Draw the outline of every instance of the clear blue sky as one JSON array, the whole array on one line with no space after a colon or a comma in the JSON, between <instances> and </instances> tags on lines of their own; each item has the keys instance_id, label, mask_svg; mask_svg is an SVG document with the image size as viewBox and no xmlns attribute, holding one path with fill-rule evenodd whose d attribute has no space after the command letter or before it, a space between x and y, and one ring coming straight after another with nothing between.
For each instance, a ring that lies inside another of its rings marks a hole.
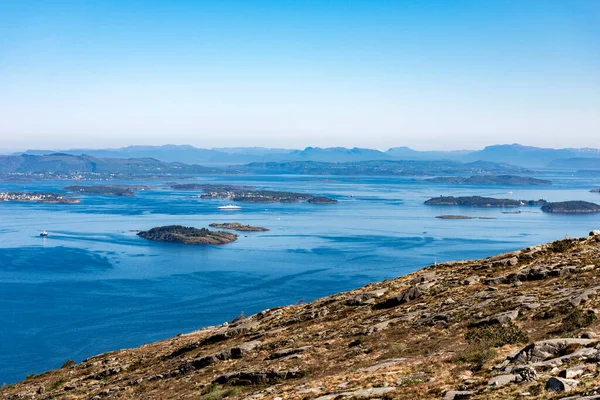
<instances>
[{"instance_id":1,"label":"clear blue sky","mask_svg":"<svg viewBox=\"0 0 600 400\"><path fill-rule=\"evenodd\" d=\"M114 147L131 144L187 143L202 147L252 145L278 147L335 146L387 147L405 145L420 149L480 148L486 144L515 142L553 147L570 146L600 147L600 0L428 1L328 0L218 1L55 1L1 0L0 9L0 148Z\"/></svg>"}]
</instances>

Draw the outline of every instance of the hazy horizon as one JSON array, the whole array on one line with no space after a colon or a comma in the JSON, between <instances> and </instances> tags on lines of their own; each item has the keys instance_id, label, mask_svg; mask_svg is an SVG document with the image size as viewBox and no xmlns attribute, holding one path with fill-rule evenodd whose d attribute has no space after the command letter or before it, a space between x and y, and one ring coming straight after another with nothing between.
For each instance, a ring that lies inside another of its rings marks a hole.
<instances>
[{"instance_id":1,"label":"hazy horizon","mask_svg":"<svg viewBox=\"0 0 600 400\"><path fill-rule=\"evenodd\" d=\"M277 150L285 150L289 151L304 150L308 148L341 148L350 149L357 148L385 152L394 148L402 148L406 147L419 152L473 152L480 151L491 146L517 146L534 147L542 149L552 149L556 150L569 149L589 149L600 150L600 147L590 147L586 146L580 147L557 147L535 146L524 145L520 143L491 143L480 148L460 149L454 149L450 150L435 148L416 148L409 146L400 145L387 148L380 148L353 146L346 147L344 146L332 146L328 147L318 146L306 146L297 148L291 147L276 147L254 146L199 147L184 143L166 143L162 144L148 144L144 145L136 144L132 144L116 147L75 147L47 148L30 147L28 148L0 148L0 154L6 154L24 152L29 150L44 151L58 151L81 150L118 150L130 147L161 147L168 146L181 147L190 146L199 149L215 150L226 149L254 149Z\"/></svg>"},{"instance_id":2,"label":"hazy horizon","mask_svg":"<svg viewBox=\"0 0 600 400\"><path fill-rule=\"evenodd\" d=\"M381 1L258 1L198 2L186 0L152 3L133 1L44 2L26 0L0 3L0 148L13 149L116 148L134 144L187 143L201 148L258 146L275 148L340 147L386 148L404 145L415 149L479 149L493 143L516 143L544 147L600 147L600 55L598 51L600 3L594 0L466 1L391 2Z\"/></svg>"}]
</instances>

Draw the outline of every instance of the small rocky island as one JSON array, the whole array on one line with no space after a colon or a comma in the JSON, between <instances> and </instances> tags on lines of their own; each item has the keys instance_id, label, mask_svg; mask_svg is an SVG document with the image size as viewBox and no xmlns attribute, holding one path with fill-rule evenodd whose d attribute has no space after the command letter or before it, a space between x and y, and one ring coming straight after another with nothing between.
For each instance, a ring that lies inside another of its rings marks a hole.
<instances>
[{"instance_id":1,"label":"small rocky island","mask_svg":"<svg viewBox=\"0 0 600 400\"><path fill-rule=\"evenodd\" d=\"M246 225L236 222L228 222L226 223L211 223L209 226L213 228L221 229L225 229L238 231L249 232L260 232L269 231L268 228Z\"/></svg>"},{"instance_id":2,"label":"small rocky island","mask_svg":"<svg viewBox=\"0 0 600 400\"><path fill-rule=\"evenodd\" d=\"M63 194L44 192L0 192L0 201L11 202L30 202L52 204L74 204L79 203L79 199L66 196Z\"/></svg>"},{"instance_id":3,"label":"small rocky island","mask_svg":"<svg viewBox=\"0 0 600 400\"><path fill-rule=\"evenodd\" d=\"M187 227L180 225L171 225L169 226L156 227L146 231L140 231L137 235L146 239L156 241L189 244L221 245L233 242L237 240L238 235L228 232L214 231L204 228Z\"/></svg>"},{"instance_id":4,"label":"small rocky island","mask_svg":"<svg viewBox=\"0 0 600 400\"><path fill-rule=\"evenodd\" d=\"M595 213L600 212L600 205L594 203L582 201L567 201L563 202L559 202L547 203L540 209L544 212L549 213L581 214L586 213Z\"/></svg>"},{"instance_id":5,"label":"small rocky island","mask_svg":"<svg viewBox=\"0 0 600 400\"><path fill-rule=\"evenodd\" d=\"M103 195L126 196L134 196L136 190L147 190L152 189L148 186L138 185L73 185L65 187L65 190L82 194L93 195Z\"/></svg>"},{"instance_id":6,"label":"small rocky island","mask_svg":"<svg viewBox=\"0 0 600 400\"><path fill-rule=\"evenodd\" d=\"M441 196L427 200L424 204L429 205L448 205L459 206L482 207L513 207L530 206L543 205L547 203L545 200L525 200L501 199L477 196L466 196L462 197L446 196Z\"/></svg>"},{"instance_id":7,"label":"small rocky island","mask_svg":"<svg viewBox=\"0 0 600 400\"><path fill-rule=\"evenodd\" d=\"M316 204L337 204L337 200L322 196L317 196L305 193L287 192L257 189L249 186L220 185L206 184L182 184L172 183L169 187L176 190L201 190L205 193L197 197L204 199L221 199L238 202L259 203L283 203L306 202Z\"/></svg>"},{"instance_id":8,"label":"small rocky island","mask_svg":"<svg viewBox=\"0 0 600 400\"><path fill-rule=\"evenodd\" d=\"M435 217L439 219L458 220L463 220L480 219L484 220L493 219L497 219L494 217L479 217L460 215L441 215Z\"/></svg>"},{"instance_id":9,"label":"small rocky island","mask_svg":"<svg viewBox=\"0 0 600 400\"><path fill-rule=\"evenodd\" d=\"M489 185L552 185L552 181L549 180L526 177L511 175L475 175L470 177L465 177L445 176L426 179L423 181L430 182L453 184Z\"/></svg>"},{"instance_id":10,"label":"small rocky island","mask_svg":"<svg viewBox=\"0 0 600 400\"><path fill-rule=\"evenodd\" d=\"M590 192L595 193L600 193L600 188L597 188L590 190Z\"/></svg>"}]
</instances>

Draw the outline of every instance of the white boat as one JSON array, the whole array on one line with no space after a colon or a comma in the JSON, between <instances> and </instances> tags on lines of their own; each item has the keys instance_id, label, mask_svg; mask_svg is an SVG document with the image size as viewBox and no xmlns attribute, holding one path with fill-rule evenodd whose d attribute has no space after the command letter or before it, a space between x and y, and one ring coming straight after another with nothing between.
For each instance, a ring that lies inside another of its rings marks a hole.
<instances>
[{"instance_id":1,"label":"white boat","mask_svg":"<svg viewBox=\"0 0 600 400\"><path fill-rule=\"evenodd\" d=\"M219 206L218 209L221 210L239 210L242 208L239 206L233 205L229 204L231 205Z\"/></svg>"},{"instance_id":2,"label":"white boat","mask_svg":"<svg viewBox=\"0 0 600 400\"><path fill-rule=\"evenodd\" d=\"M48 234L45 230L41 232L40 235L42 237L47 237L48 235Z\"/></svg>"}]
</instances>

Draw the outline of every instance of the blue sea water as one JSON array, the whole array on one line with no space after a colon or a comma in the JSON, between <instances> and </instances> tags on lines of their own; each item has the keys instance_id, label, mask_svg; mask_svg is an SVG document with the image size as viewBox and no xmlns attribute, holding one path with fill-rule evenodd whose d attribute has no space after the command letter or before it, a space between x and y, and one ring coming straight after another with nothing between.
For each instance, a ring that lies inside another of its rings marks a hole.
<instances>
[{"instance_id":1,"label":"blue sea water","mask_svg":"<svg viewBox=\"0 0 600 400\"><path fill-rule=\"evenodd\" d=\"M340 200L337 205L291 204L244 204L241 211L225 212L216 209L226 201L191 198L198 192L168 190L164 181L132 182L155 186L155 190L141 191L134 197L88 196L75 205L0 203L0 382L15 382L30 374L61 366L67 359L79 360L105 351L135 346L227 321L244 312L247 316L269 307L292 304L359 287L369 282L396 277L435 262L482 257L570 236L585 236L590 230L600 228L600 215L552 215L539 212L539 207L526 207L521 214L502 214L502 210L435 206L424 206L423 201L438 195L477 195L521 199L574 200L600 201L600 194L588 193L591 188L600 187L600 177L579 178L558 174L542 176L556 182L552 187L457 186L421 182L408 178L280 176L213 176L198 178L198 182L244 184L275 189L326 195ZM196 246L151 242L137 237L134 231L172 223L200 227L225 220L269 227L270 232L242 233L238 241L224 246ZM25 183L0 183L0 191L39 190L57 191L71 183L63 180ZM482 220L436 220L435 215L456 214L497 218ZM40 230L49 230L49 238L39 238Z\"/></svg>"}]
</instances>

